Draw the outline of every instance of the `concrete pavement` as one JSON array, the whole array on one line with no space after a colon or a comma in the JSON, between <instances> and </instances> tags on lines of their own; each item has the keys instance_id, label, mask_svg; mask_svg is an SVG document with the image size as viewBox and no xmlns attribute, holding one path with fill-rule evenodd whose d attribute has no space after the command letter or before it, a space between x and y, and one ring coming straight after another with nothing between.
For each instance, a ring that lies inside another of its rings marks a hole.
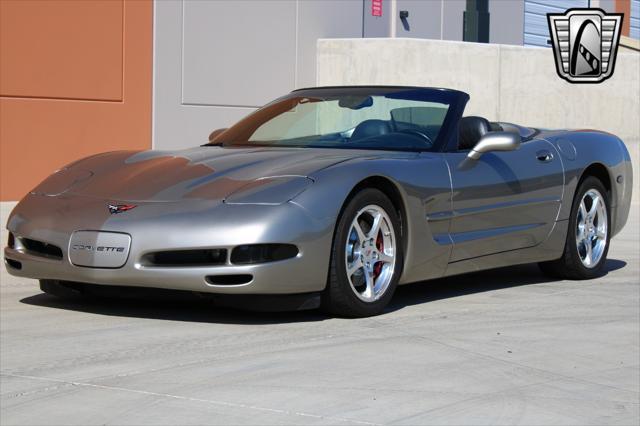
<instances>
[{"instance_id":1,"label":"concrete pavement","mask_svg":"<svg viewBox=\"0 0 640 426\"><path fill-rule=\"evenodd\" d=\"M374 318L353 320L327 318L315 312L266 314L217 309L198 301L177 303L144 300L62 301L40 293L36 281L10 277L2 267L0 293L1 366L0 419L1 425L64 424L333 424L356 425L379 424L594 424L639 424L640 355L639 210L635 201L629 224L611 245L606 277L580 282L547 280L532 264L401 287L387 314ZM10 205L3 203L3 225Z\"/></svg>"}]
</instances>

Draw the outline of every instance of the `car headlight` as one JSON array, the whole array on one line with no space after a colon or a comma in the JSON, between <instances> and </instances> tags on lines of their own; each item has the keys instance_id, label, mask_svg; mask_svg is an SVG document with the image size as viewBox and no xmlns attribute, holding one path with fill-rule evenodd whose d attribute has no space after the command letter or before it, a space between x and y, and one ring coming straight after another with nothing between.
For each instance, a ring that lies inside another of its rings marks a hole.
<instances>
[{"instance_id":1,"label":"car headlight","mask_svg":"<svg viewBox=\"0 0 640 426\"><path fill-rule=\"evenodd\" d=\"M65 167L58 170L48 177L34 189L33 189L30 194L50 196L55 196L66 192L78 183L84 181L92 176L92 172L87 170Z\"/></svg>"},{"instance_id":2,"label":"car headlight","mask_svg":"<svg viewBox=\"0 0 640 426\"><path fill-rule=\"evenodd\" d=\"M304 176L288 175L286 176L277 176L260 178L255 180L233 192L225 198L224 202L228 204L250 204L277 205L285 203L293 199L305 190L309 186L313 183L313 180Z\"/></svg>"}]
</instances>

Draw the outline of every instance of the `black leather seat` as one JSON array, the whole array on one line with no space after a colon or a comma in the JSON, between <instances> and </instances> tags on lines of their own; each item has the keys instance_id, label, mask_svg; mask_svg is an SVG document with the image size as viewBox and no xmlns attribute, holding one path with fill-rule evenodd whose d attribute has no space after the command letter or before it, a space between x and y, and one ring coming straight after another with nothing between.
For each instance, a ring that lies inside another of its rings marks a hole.
<instances>
[{"instance_id":1,"label":"black leather seat","mask_svg":"<svg viewBox=\"0 0 640 426\"><path fill-rule=\"evenodd\" d=\"M484 135L490 131L490 124L488 120L482 117L474 116L467 117L464 117L460 120L459 131L458 150L469 150L473 148Z\"/></svg>"},{"instance_id":2,"label":"black leather seat","mask_svg":"<svg viewBox=\"0 0 640 426\"><path fill-rule=\"evenodd\" d=\"M391 128L388 122L383 120L374 119L370 119L362 122L357 125L352 134L351 140L355 140L367 138L375 136L380 136L391 132Z\"/></svg>"}]
</instances>

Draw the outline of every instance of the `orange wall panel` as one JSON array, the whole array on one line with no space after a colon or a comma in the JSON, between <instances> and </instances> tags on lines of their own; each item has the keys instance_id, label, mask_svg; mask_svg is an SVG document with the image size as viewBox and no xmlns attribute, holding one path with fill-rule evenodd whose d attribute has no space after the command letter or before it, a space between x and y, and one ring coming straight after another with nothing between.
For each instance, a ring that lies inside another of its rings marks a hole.
<instances>
[{"instance_id":1,"label":"orange wall panel","mask_svg":"<svg viewBox=\"0 0 640 426\"><path fill-rule=\"evenodd\" d=\"M0 71L0 200L17 200L53 171L76 159L96 153L121 149L149 149L151 145L152 60L152 2L144 0L68 1L51 0L45 1L0 0L1 29ZM52 23L44 24L41 17L46 15Z\"/></svg>"},{"instance_id":2,"label":"orange wall panel","mask_svg":"<svg viewBox=\"0 0 640 426\"><path fill-rule=\"evenodd\" d=\"M123 59L123 15L124 9L122 0L60 1L43 0L16 1L2 1L0 20L0 49L2 56L0 67L0 95L7 96L43 97L122 101Z\"/></svg>"},{"instance_id":3,"label":"orange wall panel","mask_svg":"<svg viewBox=\"0 0 640 426\"><path fill-rule=\"evenodd\" d=\"M615 12L624 14L621 31L621 35L629 37L630 33L630 29L631 7L631 0L615 0Z\"/></svg>"}]
</instances>

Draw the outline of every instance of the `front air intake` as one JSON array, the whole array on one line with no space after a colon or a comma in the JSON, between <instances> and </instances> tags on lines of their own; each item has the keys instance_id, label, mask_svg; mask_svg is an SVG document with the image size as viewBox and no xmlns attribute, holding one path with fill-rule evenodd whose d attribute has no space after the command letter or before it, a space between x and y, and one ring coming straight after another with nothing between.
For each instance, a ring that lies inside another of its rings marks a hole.
<instances>
[{"instance_id":1,"label":"front air intake","mask_svg":"<svg viewBox=\"0 0 640 426\"><path fill-rule=\"evenodd\" d=\"M226 274L224 275L214 275L206 276L205 278L208 283L214 285L241 285L250 283L253 279L253 276L249 274Z\"/></svg>"},{"instance_id":2,"label":"front air intake","mask_svg":"<svg viewBox=\"0 0 640 426\"><path fill-rule=\"evenodd\" d=\"M227 249L195 249L193 250L184 250L162 251L154 252L145 254L142 259L142 264L145 266L170 267L216 266L225 265L227 258Z\"/></svg>"},{"instance_id":3,"label":"front air intake","mask_svg":"<svg viewBox=\"0 0 640 426\"><path fill-rule=\"evenodd\" d=\"M231 264L243 265L263 263L283 260L293 258L297 256L299 252L298 248L294 245L288 244L256 244L252 245L244 245L235 247L232 252L231 257Z\"/></svg>"},{"instance_id":4,"label":"front air intake","mask_svg":"<svg viewBox=\"0 0 640 426\"><path fill-rule=\"evenodd\" d=\"M20 238L20 242L24 249L27 254L59 260L63 259L63 253L60 247L44 242L27 238Z\"/></svg>"},{"instance_id":5,"label":"front air intake","mask_svg":"<svg viewBox=\"0 0 640 426\"><path fill-rule=\"evenodd\" d=\"M10 267L17 270L21 270L22 268L22 263L13 259L5 258L5 263Z\"/></svg>"}]
</instances>

